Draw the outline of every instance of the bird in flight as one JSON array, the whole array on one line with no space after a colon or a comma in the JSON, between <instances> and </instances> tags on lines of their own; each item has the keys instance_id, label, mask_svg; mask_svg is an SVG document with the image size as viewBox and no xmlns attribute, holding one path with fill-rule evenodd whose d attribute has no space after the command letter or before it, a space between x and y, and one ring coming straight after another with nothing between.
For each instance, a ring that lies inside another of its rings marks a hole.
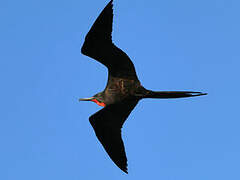
<instances>
[{"instance_id":1,"label":"bird in flight","mask_svg":"<svg viewBox=\"0 0 240 180\"><path fill-rule=\"evenodd\" d=\"M140 100L144 98L158 98L162 99L171 98L180 98L197 96L206 95L206 93L187 91L153 91L145 89L141 84L138 78L133 64L127 54L113 44L112 39L113 4L113 0L111 0L100 14L87 34L83 45L81 49L81 53L96 60L106 66L108 70L108 81L106 87L102 92L98 93L92 97L88 98L78 99L81 101L90 101L94 102L100 106L105 107L88 118L97 137L112 160L121 170L127 173L127 159L123 141L121 135L121 129L125 121L131 112Z\"/></svg>"}]
</instances>

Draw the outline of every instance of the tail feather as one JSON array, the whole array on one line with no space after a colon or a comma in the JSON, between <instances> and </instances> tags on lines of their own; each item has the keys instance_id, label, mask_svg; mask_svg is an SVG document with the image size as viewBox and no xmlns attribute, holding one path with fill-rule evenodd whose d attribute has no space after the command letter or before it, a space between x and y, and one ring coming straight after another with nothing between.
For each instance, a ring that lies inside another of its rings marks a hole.
<instances>
[{"instance_id":1,"label":"tail feather","mask_svg":"<svg viewBox=\"0 0 240 180\"><path fill-rule=\"evenodd\" d=\"M164 99L173 98L180 98L191 97L198 96L207 95L207 93L198 92L188 91L148 91L148 92L145 97L146 98L160 98Z\"/></svg>"}]
</instances>

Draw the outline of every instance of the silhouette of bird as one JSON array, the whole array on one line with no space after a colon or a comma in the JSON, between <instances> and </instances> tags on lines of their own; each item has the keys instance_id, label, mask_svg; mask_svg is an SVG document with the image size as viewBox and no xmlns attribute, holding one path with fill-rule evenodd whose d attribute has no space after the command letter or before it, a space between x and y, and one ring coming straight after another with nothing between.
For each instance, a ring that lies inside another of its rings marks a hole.
<instances>
[{"instance_id":1,"label":"silhouette of bird","mask_svg":"<svg viewBox=\"0 0 240 180\"><path fill-rule=\"evenodd\" d=\"M124 146L121 135L121 129L125 121L131 112L140 100L144 98L179 98L206 95L206 93L187 91L154 91L148 90L143 87L138 79L134 66L127 54L113 44L112 39L113 4L112 4L113 0L111 0L100 14L87 34L83 45L81 49L81 53L96 60L106 66L108 70L108 80L105 90L89 98L78 99L81 101L92 101L99 105L104 107L104 108L92 115L89 119L97 137L112 160L121 170L127 173L127 159Z\"/></svg>"}]
</instances>

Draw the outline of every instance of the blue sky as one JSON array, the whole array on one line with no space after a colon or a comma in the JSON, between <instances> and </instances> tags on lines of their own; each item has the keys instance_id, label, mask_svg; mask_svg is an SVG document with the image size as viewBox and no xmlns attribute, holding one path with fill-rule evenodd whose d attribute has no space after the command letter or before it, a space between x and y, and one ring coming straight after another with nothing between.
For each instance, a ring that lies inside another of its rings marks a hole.
<instances>
[{"instance_id":1,"label":"blue sky","mask_svg":"<svg viewBox=\"0 0 240 180\"><path fill-rule=\"evenodd\" d=\"M98 141L88 120L89 116L100 109L95 103L78 102L78 98L91 96L102 90L106 86L107 72L105 67L97 62L80 54L80 48L89 29L98 15L109 1L103 0L93 1L59 0L23 1L10 0L0 2L0 50L0 80L1 84L0 119L0 179L9 180L50 180L54 179L63 180L122 179L207 180L217 179L222 180L240 180L240 131L239 103L240 31L240 0L203 0L199 1L181 0L162 1L156 0L148 0L114 1L114 12L113 39L116 44L129 55L134 63L140 80L145 87L154 90L189 90L207 92L208 96L174 100L143 100L136 107L124 125L123 132L129 167L129 175L126 175L113 164Z\"/></svg>"}]
</instances>

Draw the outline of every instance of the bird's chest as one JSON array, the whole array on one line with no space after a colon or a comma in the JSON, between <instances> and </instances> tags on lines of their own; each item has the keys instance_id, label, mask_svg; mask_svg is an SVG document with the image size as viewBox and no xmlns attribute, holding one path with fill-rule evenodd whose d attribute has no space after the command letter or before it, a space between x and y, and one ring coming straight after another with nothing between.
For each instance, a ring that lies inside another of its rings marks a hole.
<instances>
[{"instance_id":1,"label":"bird's chest","mask_svg":"<svg viewBox=\"0 0 240 180\"><path fill-rule=\"evenodd\" d=\"M136 89L139 83L134 80L125 79L113 78L108 82L108 84L105 90L105 95L107 102L107 104L112 104L117 102L134 95Z\"/></svg>"}]
</instances>

